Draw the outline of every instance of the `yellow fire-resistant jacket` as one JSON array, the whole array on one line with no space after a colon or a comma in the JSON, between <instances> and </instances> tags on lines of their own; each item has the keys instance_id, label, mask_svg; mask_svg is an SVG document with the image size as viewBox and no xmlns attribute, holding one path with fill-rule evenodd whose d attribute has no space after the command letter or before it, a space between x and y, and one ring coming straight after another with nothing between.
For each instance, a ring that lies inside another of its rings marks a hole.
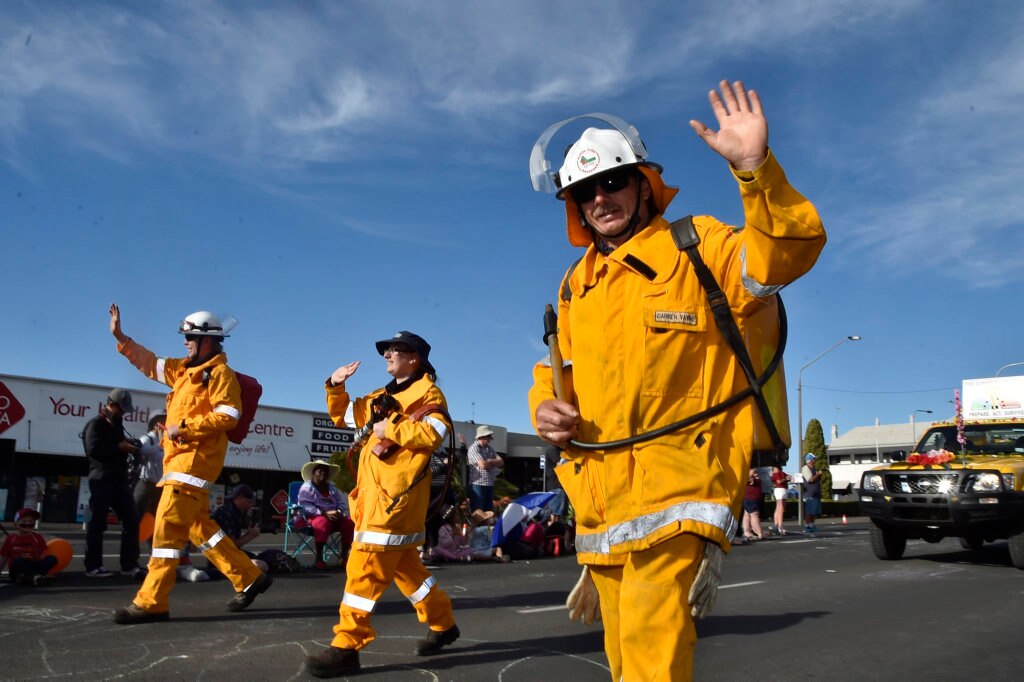
<instances>
[{"instance_id":1,"label":"yellow fire-resistant jacket","mask_svg":"<svg viewBox=\"0 0 1024 682\"><path fill-rule=\"evenodd\" d=\"M385 438L396 444L392 452L383 459L373 453L372 449L380 440L371 434L360 451L357 486L350 494L351 512L356 531L352 548L368 551L388 551L405 549L422 544L425 538L425 517L430 498L430 474L425 476L410 490L403 495L391 511L386 511L398 495L409 488L415 478L428 467L430 454L441 445L452 427L446 416L435 412L414 421L408 417L424 406L435 405L448 412L444 394L426 374L392 395L401 406L401 412L391 415L387 420ZM328 412L338 426L345 426L344 416L351 399L343 385L333 386L326 382ZM353 408L355 427L360 428L370 420L372 400L386 391L383 387L366 396L356 399Z\"/></svg>"},{"instance_id":2,"label":"yellow fire-resistant jacket","mask_svg":"<svg viewBox=\"0 0 1024 682\"><path fill-rule=\"evenodd\" d=\"M591 245L569 277L570 301L559 298L559 346L565 362L563 376L580 413L579 441L606 442L648 432L695 414L730 397L747 386L746 378L713 320L704 291L685 253L674 244L667 221L660 216L606 257ZM613 450L584 452L568 450L556 472L577 513L576 545L581 563L612 565L624 562L626 552L642 550L683 532L694 533L727 548L735 527L751 455L756 408L750 398L706 421L647 442ZM727 296L741 332L745 335L745 319L771 303L765 298L811 269L825 242L825 232L814 207L790 185L772 155L747 178L737 174L747 227L736 229L707 216L694 217L702 256ZM532 419L540 402L554 397L550 363L537 364L529 397Z\"/></svg>"},{"instance_id":3,"label":"yellow fire-resistant jacket","mask_svg":"<svg viewBox=\"0 0 1024 682\"><path fill-rule=\"evenodd\" d=\"M201 365L186 368L186 358L158 358L154 353L131 339L117 345L118 351L146 376L172 388L167 397L167 424L177 424L181 427L179 443L164 438L164 485L186 485L209 490L222 471L228 445L227 432L234 428L241 414L242 401L240 387L234 372L227 364L226 354L220 353Z\"/></svg>"}]
</instances>

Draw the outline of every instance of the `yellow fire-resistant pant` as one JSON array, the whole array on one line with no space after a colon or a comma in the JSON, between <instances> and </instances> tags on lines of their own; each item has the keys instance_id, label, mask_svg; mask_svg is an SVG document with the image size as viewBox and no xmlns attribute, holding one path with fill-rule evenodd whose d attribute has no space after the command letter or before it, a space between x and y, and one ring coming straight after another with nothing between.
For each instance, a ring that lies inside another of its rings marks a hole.
<instances>
[{"instance_id":1,"label":"yellow fire-resistant pant","mask_svg":"<svg viewBox=\"0 0 1024 682\"><path fill-rule=\"evenodd\" d=\"M613 680L629 682L648 681L688 681L692 679L693 655L696 639L696 632L688 601L688 595L703 553L703 541L695 535L681 534L640 552L630 553L624 566L591 566L591 574L600 596L601 614L605 631L605 648Z\"/></svg>"},{"instance_id":2,"label":"yellow fire-resistant pant","mask_svg":"<svg viewBox=\"0 0 1024 682\"><path fill-rule=\"evenodd\" d=\"M399 551L371 552L356 548L351 551L347 565L348 576L342 601L339 608L339 622L333 629L335 636L331 643L332 647L361 650L375 639L375 631L370 622L373 608L392 581L413 605L420 623L427 623L430 629L438 632L446 630L455 625L451 601L445 592L436 586L434 577L423 565L418 552L414 547Z\"/></svg>"},{"instance_id":3,"label":"yellow fire-resistant pant","mask_svg":"<svg viewBox=\"0 0 1024 682\"><path fill-rule=\"evenodd\" d=\"M136 606L151 612L167 612L169 608L169 595L176 581L179 559L186 542L190 540L230 581L236 592L244 590L260 576L261 572L209 516L209 492L185 487L164 486L157 510L152 544L153 554L148 566L148 573L143 584L134 599Z\"/></svg>"}]
</instances>

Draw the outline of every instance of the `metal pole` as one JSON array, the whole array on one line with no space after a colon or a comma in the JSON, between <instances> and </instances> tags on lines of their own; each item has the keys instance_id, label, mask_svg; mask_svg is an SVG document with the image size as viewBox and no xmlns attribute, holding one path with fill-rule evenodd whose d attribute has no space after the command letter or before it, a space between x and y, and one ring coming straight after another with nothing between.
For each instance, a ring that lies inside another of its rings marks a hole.
<instances>
[{"instance_id":1,"label":"metal pole","mask_svg":"<svg viewBox=\"0 0 1024 682\"><path fill-rule=\"evenodd\" d=\"M799 439L798 443L799 451L799 465L801 473L804 461L804 442L802 408L802 374L803 370L810 366L834 350L847 341L858 341L862 339L859 335L851 335L841 339L800 368L798 372L798 429ZM802 527L804 518L803 509L803 485L801 482L800 486L798 500L798 524Z\"/></svg>"},{"instance_id":2,"label":"metal pole","mask_svg":"<svg viewBox=\"0 0 1024 682\"><path fill-rule=\"evenodd\" d=\"M1013 362L1015 363L1010 363L1002 367L996 372L995 376L998 377L1003 370L1012 367L1017 366L1024 365L1024 362Z\"/></svg>"},{"instance_id":3,"label":"metal pole","mask_svg":"<svg viewBox=\"0 0 1024 682\"><path fill-rule=\"evenodd\" d=\"M912 428L912 437L911 446L912 448L916 446L916 424L915 417L916 413L920 412L921 413L931 414L934 412L930 410L919 409L914 411L910 416L910 420Z\"/></svg>"}]
</instances>

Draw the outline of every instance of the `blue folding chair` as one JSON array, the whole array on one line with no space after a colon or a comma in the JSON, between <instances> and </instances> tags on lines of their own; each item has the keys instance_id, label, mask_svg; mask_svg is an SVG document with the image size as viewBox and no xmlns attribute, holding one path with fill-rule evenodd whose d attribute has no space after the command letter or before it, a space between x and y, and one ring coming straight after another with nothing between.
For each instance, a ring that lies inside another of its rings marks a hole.
<instances>
[{"instance_id":1,"label":"blue folding chair","mask_svg":"<svg viewBox=\"0 0 1024 682\"><path fill-rule=\"evenodd\" d=\"M299 480L289 483L285 528L284 551L308 568L312 566L318 557L311 527L308 526L297 528L295 522L304 518L302 510L298 503L298 494L303 482ZM340 561L344 555L341 534L335 531L329 536L324 549L324 561L329 565L332 561L336 563ZM310 563L303 562L299 555L303 553L307 548L312 558Z\"/></svg>"}]
</instances>

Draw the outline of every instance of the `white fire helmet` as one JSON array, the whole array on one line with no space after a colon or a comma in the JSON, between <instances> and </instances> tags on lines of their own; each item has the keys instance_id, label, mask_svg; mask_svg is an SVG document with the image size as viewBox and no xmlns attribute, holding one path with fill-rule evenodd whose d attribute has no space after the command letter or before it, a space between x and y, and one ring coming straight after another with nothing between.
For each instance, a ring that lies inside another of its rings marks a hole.
<instances>
[{"instance_id":1,"label":"white fire helmet","mask_svg":"<svg viewBox=\"0 0 1024 682\"><path fill-rule=\"evenodd\" d=\"M551 126L538 138L531 153L530 164L531 179L535 190L541 192L553 192L566 203L567 230L570 243L575 246L587 246L593 242L593 234L581 221L580 209L567 191L573 185L618 167L635 166L650 184L652 192L651 198L658 213L663 213L679 190L666 185L661 176L662 166L647 159L648 152L635 127L617 116L600 113L590 113L566 119ZM585 118L595 119L612 125L614 129L588 127L566 153L558 173L551 172L552 164L546 157L547 146L556 132L568 123Z\"/></svg>"},{"instance_id":2,"label":"white fire helmet","mask_svg":"<svg viewBox=\"0 0 1024 682\"><path fill-rule=\"evenodd\" d=\"M227 331L224 325L219 318L210 312L206 311L197 311L187 316L181 323L179 330L180 334L207 336L224 338L228 336Z\"/></svg>"},{"instance_id":3,"label":"white fire helmet","mask_svg":"<svg viewBox=\"0 0 1024 682\"><path fill-rule=\"evenodd\" d=\"M556 182L558 186L557 197L562 199L564 194L572 185L610 170L620 167L646 164L661 172L661 166L648 161L642 155L638 155L624 136L618 130L591 128L586 129L581 136L568 150L558 174Z\"/></svg>"}]
</instances>

